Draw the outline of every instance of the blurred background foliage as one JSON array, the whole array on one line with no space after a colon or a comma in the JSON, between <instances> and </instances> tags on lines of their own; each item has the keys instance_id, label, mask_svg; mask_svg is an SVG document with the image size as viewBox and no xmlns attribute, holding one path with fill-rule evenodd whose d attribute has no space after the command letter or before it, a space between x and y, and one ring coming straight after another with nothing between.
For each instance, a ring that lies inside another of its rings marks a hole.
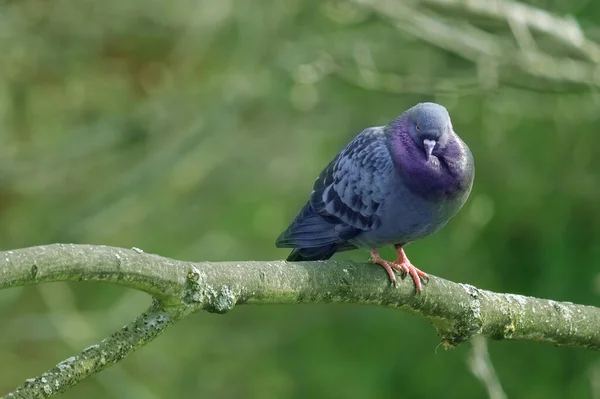
<instances>
[{"instance_id":1,"label":"blurred background foliage","mask_svg":"<svg viewBox=\"0 0 600 399\"><path fill-rule=\"evenodd\" d=\"M165 256L189 260L263 260L286 257L287 251L274 248L274 240L307 198L314 178L337 151L364 127L383 124L419 101L437 101L449 108L455 128L473 150L477 172L473 194L461 213L441 232L407 248L413 263L433 274L487 289L599 305L600 223L600 167L598 75L587 74L588 81L574 83L570 72L549 78L542 72L586 62L594 70L596 58L567 51L559 43L493 20L438 8L423 8L419 1L398 2L417 25L404 24L371 4L298 0L275 2L189 0L67 1L24 0L0 2L0 235L3 249L62 242L134 246ZM224 316L195 313L125 361L66 392L64 398L164 398L171 397L280 398L326 397L331 398L482 398L488 394L468 366L469 343L449 352L441 349L433 329L420 318L389 309L342 305L243 306ZM122 326L148 305L148 297L135 291L90 282L10 289L0 292L0 392L6 392ZM545 398L600 398L600 360L594 352L514 342L489 342L489 353L508 397ZM531 5L577 18L589 38L600 37L600 6L592 0L531 0ZM530 50L544 52L567 62L535 64L541 73L524 73L518 61L498 70L494 64ZM498 44L504 53L495 59L460 51L472 36L447 36L458 29ZM354 251L339 256L366 261L366 252ZM434 20L455 30L445 31L426 25ZM522 47L524 37L533 48Z\"/></svg>"}]
</instances>

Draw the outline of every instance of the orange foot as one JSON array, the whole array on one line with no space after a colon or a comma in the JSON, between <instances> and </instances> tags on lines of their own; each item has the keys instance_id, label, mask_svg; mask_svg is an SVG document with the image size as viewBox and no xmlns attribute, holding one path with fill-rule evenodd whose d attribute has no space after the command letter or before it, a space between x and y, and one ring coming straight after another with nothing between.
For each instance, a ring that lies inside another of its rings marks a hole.
<instances>
[{"instance_id":1,"label":"orange foot","mask_svg":"<svg viewBox=\"0 0 600 399\"><path fill-rule=\"evenodd\" d=\"M403 250L402 247L396 247L397 257L397 261L389 261L382 258L375 249L371 251L371 261L383 267L387 272L392 284L396 285L396 276L393 270L396 270L411 276L414 282L417 293L422 291L421 279L428 280L428 275L411 264Z\"/></svg>"}]
</instances>

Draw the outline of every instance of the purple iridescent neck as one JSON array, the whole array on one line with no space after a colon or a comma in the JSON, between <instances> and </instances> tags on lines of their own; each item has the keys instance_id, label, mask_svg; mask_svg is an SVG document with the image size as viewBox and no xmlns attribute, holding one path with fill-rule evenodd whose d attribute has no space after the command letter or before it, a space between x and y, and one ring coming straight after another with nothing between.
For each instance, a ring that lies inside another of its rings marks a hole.
<instances>
[{"instance_id":1,"label":"purple iridescent neck","mask_svg":"<svg viewBox=\"0 0 600 399\"><path fill-rule=\"evenodd\" d=\"M428 162L424 150L417 145L408 133L406 124L401 118L387 127L388 145L397 172L403 179L410 190L416 194L431 200L439 200L451 198L470 190L473 179L473 163L472 156L468 148L453 131L444 148L436 150Z\"/></svg>"}]
</instances>

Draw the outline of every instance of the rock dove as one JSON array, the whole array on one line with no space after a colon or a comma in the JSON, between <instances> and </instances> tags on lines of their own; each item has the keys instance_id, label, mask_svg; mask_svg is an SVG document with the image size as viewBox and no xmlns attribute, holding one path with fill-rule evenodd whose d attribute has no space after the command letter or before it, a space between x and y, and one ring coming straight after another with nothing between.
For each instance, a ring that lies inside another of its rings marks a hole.
<instances>
[{"instance_id":1,"label":"rock dove","mask_svg":"<svg viewBox=\"0 0 600 399\"><path fill-rule=\"evenodd\" d=\"M395 270L412 276L417 293L422 290L420 278L427 279L427 274L413 266L404 253L403 246L438 231L460 210L470 194L474 177L474 162L470 150L454 131L446 108L436 103L420 103L406 111L387 125L367 128L357 135L325 168L316 180L310 198L290 225L276 240L276 247L293 249L287 261L327 260L336 252L359 248L370 249L371 260L385 269L392 283L396 283ZM393 244L398 258L393 262L381 258L376 248Z\"/></svg>"}]
</instances>

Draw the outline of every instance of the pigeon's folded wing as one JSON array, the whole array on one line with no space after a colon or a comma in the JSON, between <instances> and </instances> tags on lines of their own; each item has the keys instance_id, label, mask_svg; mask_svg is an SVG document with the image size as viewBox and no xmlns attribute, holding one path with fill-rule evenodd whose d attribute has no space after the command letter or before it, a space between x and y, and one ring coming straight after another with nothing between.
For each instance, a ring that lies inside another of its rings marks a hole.
<instances>
[{"instance_id":1,"label":"pigeon's folded wing","mask_svg":"<svg viewBox=\"0 0 600 399\"><path fill-rule=\"evenodd\" d=\"M322 172L315 182L310 200L312 206L318 214L335 217L345 224L363 231L376 229L381 222L378 211L390 192L389 187L389 181L390 171L393 167L391 157L388 150L383 133L383 127L366 129L345 147L336 158Z\"/></svg>"},{"instance_id":2,"label":"pigeon's folded wing","mask_svg":"<svg viewBox=\"0 0 600 399\"><path fill-rule=\"evenodd\" d=\"M389 193L389 179L393 165L385 140L382 127L367 128L353 139L321 173L315 182L309 201L287 230L278 239L277 246L314 247L337 243L341 245L362 232L375 229L380 225L380 210Z\"/></svg>"}]
</instances>

